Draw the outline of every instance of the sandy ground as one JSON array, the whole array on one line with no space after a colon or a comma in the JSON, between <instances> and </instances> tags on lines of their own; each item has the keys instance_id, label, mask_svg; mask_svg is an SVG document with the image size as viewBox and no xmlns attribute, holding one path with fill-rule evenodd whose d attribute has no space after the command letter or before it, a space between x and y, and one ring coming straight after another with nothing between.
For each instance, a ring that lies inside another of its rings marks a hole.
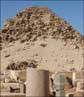
<instances>
[{"instance_id":1,"label":"sandy ground","mask_svg":"<svg viewBox=\"0 0 84 97\"><path fill-rule=\"evenodd\" d=\"M83 65L83 51L81 46L79 49L75 49L74 45L71 45L69 41L67 44L61 40L60 39L56 40L54 39L48 38L44 40L39 38L37 41L29 43L28 42L22 43L21 43L18 41L17 40L14 44L12 43L11 43L8 45L3 48L5 49L2 49L1 54L1 70L3 71L11 61L17 62L18 61L26 61L30 59L32 60L36 60L37 61L39 65L38 68L42 69L46 69L52 71L67 70L72 68L81 69ZM44 45L44 46L42 45L43 43Z\"/></svg>"}]
</instances>

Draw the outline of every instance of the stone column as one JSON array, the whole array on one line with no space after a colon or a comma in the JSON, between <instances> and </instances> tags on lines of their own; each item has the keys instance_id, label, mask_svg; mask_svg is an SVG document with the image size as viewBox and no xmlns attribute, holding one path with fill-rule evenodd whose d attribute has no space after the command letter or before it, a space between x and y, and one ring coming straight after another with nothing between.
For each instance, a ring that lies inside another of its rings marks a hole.
<instances>
[{"instance_id":1,"label":"stone column","mask_svg":"<svg viewBox=\"0 0 84 97\"><path fill-rule=\"evenodd\" d=\"M64 73L60 73L62 72L58 73L54 76L53 83L53 88L55 92L55 97L65 97L64 84L65 86L65 78Z\"/></svg>"},{"instance_id":2,"label":"stone column","mask_svg":"<svg viewBox=\"0 0 84 97\"><path fill-rule=\"evenodd\" d=\"M45 97L49 96L49 72L45 70L29 69L28 67L27 71L27 75L26 88L26 97L35 96L41 97Z\"/></svg>"},{"instance_id":3,"label":"stone column","mask_svg":"<svg viewBox=\"0 0 84 97\"><path fill-rule=\"evenodd\" d=\"M74 71L72 76L73 86L76 86L76 72Z\"/></svg>"}]
</instances>

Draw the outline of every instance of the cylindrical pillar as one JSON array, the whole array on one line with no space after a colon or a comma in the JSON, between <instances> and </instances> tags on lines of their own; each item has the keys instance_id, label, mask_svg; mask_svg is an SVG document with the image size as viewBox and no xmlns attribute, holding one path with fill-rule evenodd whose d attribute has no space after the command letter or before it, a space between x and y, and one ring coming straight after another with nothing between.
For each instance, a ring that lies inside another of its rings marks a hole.
<instances>
[{"instance_id":1,"label":"cylindrical pillar","mask_svg":"<svg viewBox=\"0 0 84 97\"><path fill-rule=\"evenodd\" d=\"M29 69L28 67L27 71L27 75L26 88L26 97L35 96L44 97L45 95L45 97L49 96L49 72L45 70Z\"/></svg>"}]
</instances>

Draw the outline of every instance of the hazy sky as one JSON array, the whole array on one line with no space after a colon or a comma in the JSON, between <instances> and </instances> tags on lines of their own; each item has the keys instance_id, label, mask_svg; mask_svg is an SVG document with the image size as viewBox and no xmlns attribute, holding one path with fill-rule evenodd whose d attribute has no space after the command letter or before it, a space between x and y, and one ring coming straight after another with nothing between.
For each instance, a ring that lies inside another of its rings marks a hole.
<instances>
[{"instance_id":1,"label":"hazy sky","mask_svg":"<svg viewBox=\"0 0 84 97\"><path fill-rule=\"evenodd\" d=\"M83 1L81 0L77 1L79 0L75 1L68 1L64 0L66 1L61 0L59 1L60 0L54 1L56 0L52 1L33 1L35 0L31 1L26 1L28 0L24 1L18 1L20 0L16 1L12 1L8 0L10 1L1 1L1 26L2 28L5 21L7 18L11 18L15 16L16 14L17 13L21 10L28 7L35 6L46 6L50 8L54 12L61 17L67 21L78 31L82 34L83 34Z\"/></svg>"}]
</instances>

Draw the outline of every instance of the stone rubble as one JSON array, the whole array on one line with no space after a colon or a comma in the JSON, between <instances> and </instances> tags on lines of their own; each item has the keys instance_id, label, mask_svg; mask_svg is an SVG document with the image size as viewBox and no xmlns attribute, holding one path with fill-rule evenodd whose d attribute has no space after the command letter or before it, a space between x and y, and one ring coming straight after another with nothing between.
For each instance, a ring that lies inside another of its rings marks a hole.
<instances>
[{"instance_id":1,"label":"stone rubble","mask_svg":"<svg viewBox=\"0 0 84 97\"><path fill-rule=\"evenodd\" d=\"M0 40L0 42L7 43L8 43L19 40L22 42L20 43L27 41L35 41L40 37L45 38L49 36L50 36L55 39L61 39L65 41L69 40L73 42L72 43L76 45L76 47L80 47L79 46L80 43L81 45L83 36L78 33L80 32L78 32L74 29L73 28L71 25L58 16L54 14L51 10L45 7L30 7L32 8L27 8L23 10L17 14L16 15L15 17L11 19L7 19L6 23L4 25L3 29L1 30L0 37L1 42Z\"/></svg>"},{"instance_id":2,"label":"stone rubble","mask_svg":"<svg viewBox=\"0 0 84 97\"><path fill-rule=\"evenodd\" d=\"M28 63L27 61L23 61L17 62L16 63L12 61L10 62L6 69L9 70L25 70L27 67L32 68L37 68L38 65L36 61L34 60L28 60Z\"/></svg>"}]
</instances>

